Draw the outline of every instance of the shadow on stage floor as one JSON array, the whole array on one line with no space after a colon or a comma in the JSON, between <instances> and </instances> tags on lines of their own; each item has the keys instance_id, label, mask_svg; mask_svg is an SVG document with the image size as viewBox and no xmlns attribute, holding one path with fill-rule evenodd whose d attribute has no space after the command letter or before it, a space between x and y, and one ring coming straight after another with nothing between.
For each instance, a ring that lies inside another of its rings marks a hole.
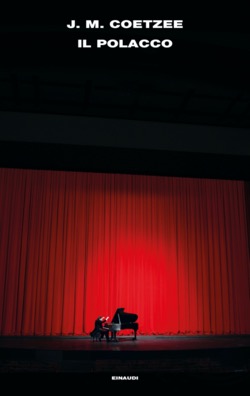
<instances>
[{"instance_id":1,"label":"shadow on stage floor","mask_svg":"<svg viewBox=\"0 0 250 396\"><path fill-rule=\"evenodd\" d=\"M94 341L88 336L40 337L0 337L0 373L12 378L14 374L37 374L41 378L40 374L43 373L49 376L56 373L62 384L66 378L71 378L85 382L87 381L117 384L122 388L126 383L134 386L144 382L160 383L173 386L175 391L192 382L192 389L195 385L216 388L233 389L250 382L250 335L236 335L232 336L138 336L136 341L132 337L122 336L118 337L118 342Z\"/></svg>"}]
</instances>

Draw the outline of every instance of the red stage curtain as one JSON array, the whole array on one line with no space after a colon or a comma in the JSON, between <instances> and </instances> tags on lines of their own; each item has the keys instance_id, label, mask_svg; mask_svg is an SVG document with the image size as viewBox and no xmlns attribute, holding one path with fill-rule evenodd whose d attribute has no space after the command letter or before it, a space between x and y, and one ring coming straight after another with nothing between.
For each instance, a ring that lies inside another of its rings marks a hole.
<instances>
[{"instance_id":1,"label":"red stage curtain","mask_svg":"<svg viewBox=\"0 0 250 396\"><path fill-rule=\"evenodd\" d=\"M245 334L250 332L250 273L245 192L245 182L152 176L83 173L77 172L0 169L0 331L2 335L50 335L89 334L98 315L110 315L110 320L118 307L124 307L125 311L138 314L139 334Z\"/></svg>"}]
</instances>

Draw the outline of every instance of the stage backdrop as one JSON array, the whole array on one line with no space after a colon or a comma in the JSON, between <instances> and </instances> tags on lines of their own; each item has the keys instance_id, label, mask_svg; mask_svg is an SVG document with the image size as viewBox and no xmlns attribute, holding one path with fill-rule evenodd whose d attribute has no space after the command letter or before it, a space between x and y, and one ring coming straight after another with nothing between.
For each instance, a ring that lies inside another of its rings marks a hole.
<instances>
[{"instance_id":1,"label":"stage backdrop","mask_svg":"<svg viewBox=\"0 0 250 396\"><path fill-rule=\"evenodd\" d=\"M124 307L125 311L138 314L139 334L250 334L250 273L245 192L245 182L167 177L9 169L0 169L0 330L2 335L87 335L92 329L95 318L99 315L110 315L110 320L118 307Z\"/></svg>"}]
</instances>

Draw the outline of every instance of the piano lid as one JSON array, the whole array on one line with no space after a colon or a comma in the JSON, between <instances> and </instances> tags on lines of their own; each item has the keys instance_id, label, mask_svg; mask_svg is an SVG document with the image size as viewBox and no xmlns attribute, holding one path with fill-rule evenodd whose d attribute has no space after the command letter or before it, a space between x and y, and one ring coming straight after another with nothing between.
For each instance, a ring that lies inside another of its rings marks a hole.
<instances>
[{"instance_id":1,"label":"piano lid","mask_svg":"<svg viewBox=\"0 0 250 396\"><path fill-rule=\"evenodd\" d=\"M124 308L118 308L115 313L112 320L112 323L129 323L134 322L138 319L138 315L133 313L128 313L124 311L126 309Z\"/></svg>"}]
</instances>

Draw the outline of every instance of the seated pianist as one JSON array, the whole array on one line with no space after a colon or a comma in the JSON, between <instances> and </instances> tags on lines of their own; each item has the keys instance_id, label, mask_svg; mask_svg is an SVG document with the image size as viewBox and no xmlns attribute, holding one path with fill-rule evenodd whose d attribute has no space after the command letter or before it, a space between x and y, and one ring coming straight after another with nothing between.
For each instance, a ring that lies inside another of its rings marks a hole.
<instances>
[{"instance_id":1,"label":"seated pianist","mask_svg":"<svg viewBox=\"0 0 250 396\"><path fill-rule=\"evenodd\" d=\"M95 321L94 328L90 333L90 334L93 339L97 339L98 338L100 342L105 336L107 342L109 342L110 341L109 336L109 328L104 326L106 323L109 318L110 317L99 316L98 317Z\"/></svg>"}]
</instances>

